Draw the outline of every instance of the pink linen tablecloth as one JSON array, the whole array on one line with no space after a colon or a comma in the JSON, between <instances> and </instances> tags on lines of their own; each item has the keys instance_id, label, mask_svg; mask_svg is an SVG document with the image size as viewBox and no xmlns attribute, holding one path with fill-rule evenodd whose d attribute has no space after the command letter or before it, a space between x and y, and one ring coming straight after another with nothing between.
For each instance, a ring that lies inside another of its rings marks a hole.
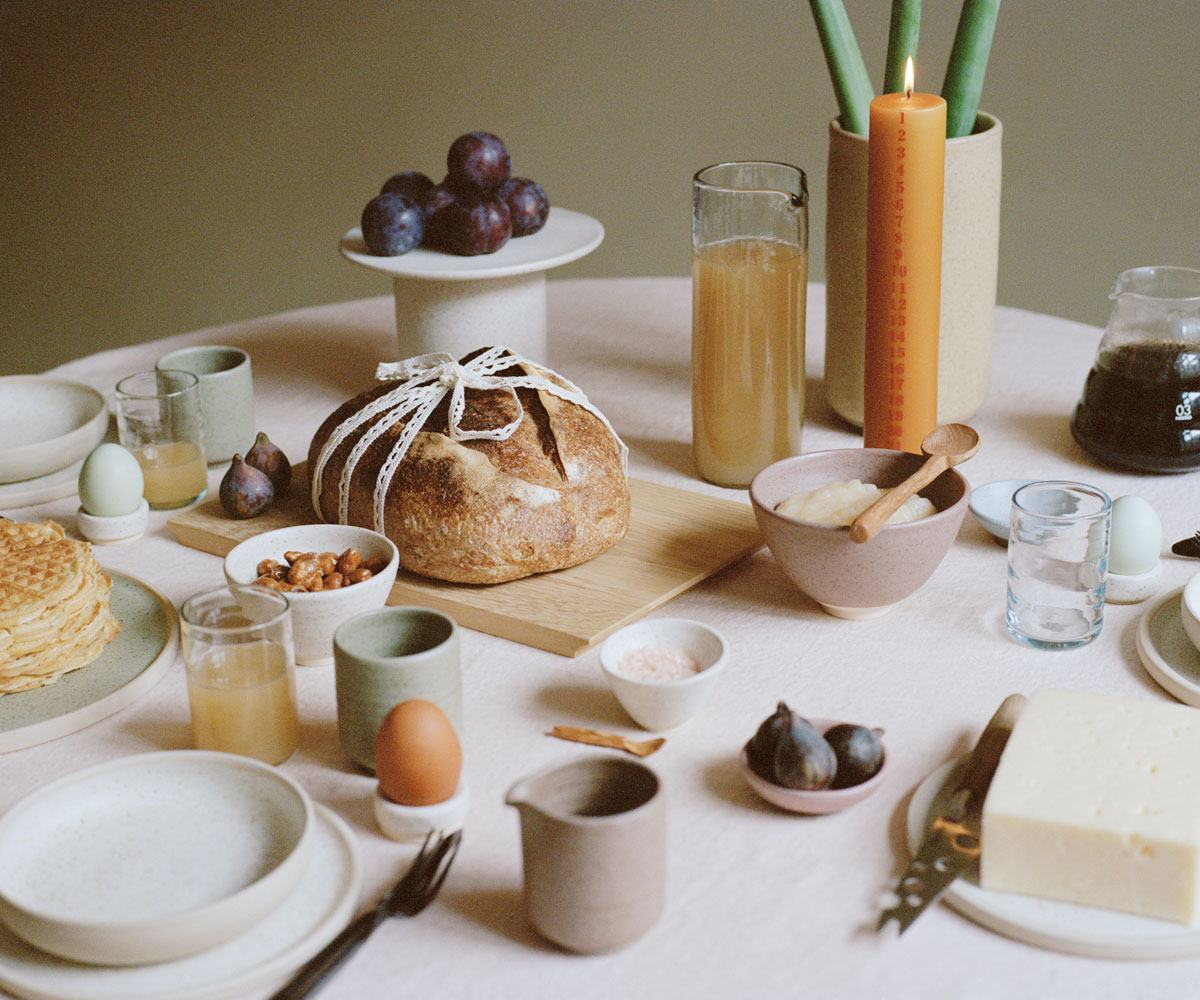
<instances>
[{"instance_id":1,"label":"pink linen tablecloth","mask_svg":"<svg viewBox=\"0 0 1200 1000\"><path fill-rule=\"evenodd\" d=\"M1004 629L1005 551L968 515L957 541L928 585L880 619L858 623L834 619L789 585L764 549L654 613L703 619L725 632L732 658L715 702L648 761L665 783L669 814L670 867L667 911L650 933L626 951L599 957L574 957L541 941L522 914L519 821L503 797L515 780L544 765L598 752L544 736L558 722L640 735L606 688L594 650L573 660L467 630L463 635L464 753L472 805L462 848L438 902L415 920L386 923L321 992L322 1000L398 997L560 998L807 996L888 998L1191 995L1200 976L1197 959L1135 962L1081 958L1040 949L987 930L942 904L934 907L901 939L872 933L881 894L907 862L902 833L910 791L935 767L970 744L1004 696L1052 685L1167 700L1138 661L1134 632L1146 605L1109 606L1102 635L1091 647L1064 653L1035 652L1011 640ZM629 444L631 475L748 502L745 491L721 490L696 479L690 453L690 282L684 278L549 282L550 364L582 386ZM974 421L983 445L963 471L974 484L1017 477L1082 479L1116 496L1137 492L1160 512L1168 544L1199 527L1195 476L1142 477L1099 467L1072 440L1067 423L1100 337L1094 327L1002 307L997 313L991 398ZM54 370L108 392L121 375L149 367L167 350L196 343L236 344L252 355L258 425L296 461L304 457L313 430L334 407L372 382L376 362L395 359L393 308L386 296L235 323L79 359ZM810 818L779 812L756 798L737 772L738 750L781 698L805 715L843 718L885 728L892 774L879 794L842 814ZM74 735L0 757L0 811L53 778L111 757L191 745L182 660L136 704ZM349 823L360 841L367 871L362 904L375 900L413 853L379 834L371 812L372 779L354 769L337 745L332 668L299 668L302 748L283 768ZM99 549L103 564L143 579L175 602L222 581L221 559L176 545L163 513L153 513L148 533L135 543ZM835 417L822 397L824 287L813 285L809 294L806 450L859 446L860 435ZM76 497L3 512L17 519L54 518L75 534ZM1182 584L1198 566L1166 553L1163 591ZM214 491L224 469L212 468L208 483Z\"/></svg>"}]
</instances>

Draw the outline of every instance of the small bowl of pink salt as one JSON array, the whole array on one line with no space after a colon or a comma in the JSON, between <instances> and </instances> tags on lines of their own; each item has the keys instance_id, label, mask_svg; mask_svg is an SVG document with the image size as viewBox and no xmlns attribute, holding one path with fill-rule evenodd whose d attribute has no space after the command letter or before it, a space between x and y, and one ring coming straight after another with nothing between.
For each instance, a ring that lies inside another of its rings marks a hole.
<instances>
[{"instance_id":1,"label":"small bowl of pink salt","mask_svg":"<svg viewBox=\"0 0 1200 1000\"><path fill-rule=\"evenodd\" d=\"M677 618L658 618L646 620L624 627L605 640L599 649L601 667L617 700L639 726L654 732L681 726L699 712L709 698L727 659L727 647L724 637L715 629L696 621Z\"/></svg>"}]
</instances>

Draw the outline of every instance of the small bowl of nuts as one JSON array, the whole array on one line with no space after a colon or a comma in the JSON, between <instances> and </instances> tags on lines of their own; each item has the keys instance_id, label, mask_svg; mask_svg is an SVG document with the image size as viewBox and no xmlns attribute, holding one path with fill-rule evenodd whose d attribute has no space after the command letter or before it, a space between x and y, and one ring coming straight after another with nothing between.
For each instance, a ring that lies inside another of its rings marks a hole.
<instances>
[{"instance_id":1,"label":"small bowl of nuts","mask_svg":"<svg viewBox=\"0 0 1200 1000\"><path fill-rule=\"evenodd\" d=\"M386 604L398 569L398 552L393 542L382 534L361 527L330 524L312 524L276 529L243 541L227 554L223 573L231 584L258 584L284 592L291 604L296 664L320 666L333 664L333 633L343 620Z\"/></svg>"}]
</instances>

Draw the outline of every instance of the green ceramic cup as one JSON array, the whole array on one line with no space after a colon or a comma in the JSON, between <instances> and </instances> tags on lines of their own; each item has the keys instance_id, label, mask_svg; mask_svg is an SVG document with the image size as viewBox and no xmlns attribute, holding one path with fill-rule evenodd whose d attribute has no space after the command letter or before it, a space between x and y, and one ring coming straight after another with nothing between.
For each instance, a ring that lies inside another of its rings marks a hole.
<instances>
[{"instance_id":1,"label":"green ceramic cup","mask_svg":"<svg viewBox=\"0 0 1200 1000\"><path fill-rule=\"evenodd\" d=\"M171 352L158 359L157 369L174 369L192 372L199 381L200 407L204 428L205 453L209 464L228 462L236 453L244 454L255 442L255 423L251 363L250 356L240 348L218 345L201 345Z\"/></svg>"},{"instance_id":2,"label":"green ceramic cup","mask_svg":"<svg viewBox=\"0 0 1200 1000\"><path fill-rule=\"evenodd\" d=\"M458 630L453 620L440 612L416 606L386 607L359 615L341 624L333 636L339 741L350 758L361 767L374 772L374 741L383 719L395 704L418 697L440 706L462 739L462 697Z\"/></svg>"}]
</instances>

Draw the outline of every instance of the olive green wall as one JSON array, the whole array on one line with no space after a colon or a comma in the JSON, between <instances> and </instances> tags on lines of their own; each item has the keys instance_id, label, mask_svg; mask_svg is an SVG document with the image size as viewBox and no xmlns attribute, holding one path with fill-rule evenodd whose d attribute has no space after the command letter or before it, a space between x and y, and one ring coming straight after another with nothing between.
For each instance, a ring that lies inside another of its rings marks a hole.
<instances>
[{"instance_id":1,"label":"olive green wall","mask_svg":"<svg viewBox=\"0 0 1200 1000\"><path fill-rule=\"evenodd\" d=\"M813 279L823 279L826 126L836 108L810 13L804 0L346 0L339 2L1 0L0 135L5 187L0 216L0 373L37 371L86 353L268 312L385 293L388 283L340 260L335 244L388 174L410 167L441 177L446 145L461 132L484 127L507 139L517 171L542 181L553 202L599 217L607 238L593 255L550 273L552 278L687 274L691 174L702 165L730 157L792 160L810 172ZM1112 278L1125 267L1151 263L1198 264L1200 109L1195 71L1200 42L1200 5L1194 1L1007 0L1001 10L983 104L1005 123L1005 161L999 302L1102 325ZM925 0L917 89L939 90L960 5L959 0ZM874 80L881 78L890 5L884 0L848 0L847 6Z\"/></svg>"}]
</instances>

